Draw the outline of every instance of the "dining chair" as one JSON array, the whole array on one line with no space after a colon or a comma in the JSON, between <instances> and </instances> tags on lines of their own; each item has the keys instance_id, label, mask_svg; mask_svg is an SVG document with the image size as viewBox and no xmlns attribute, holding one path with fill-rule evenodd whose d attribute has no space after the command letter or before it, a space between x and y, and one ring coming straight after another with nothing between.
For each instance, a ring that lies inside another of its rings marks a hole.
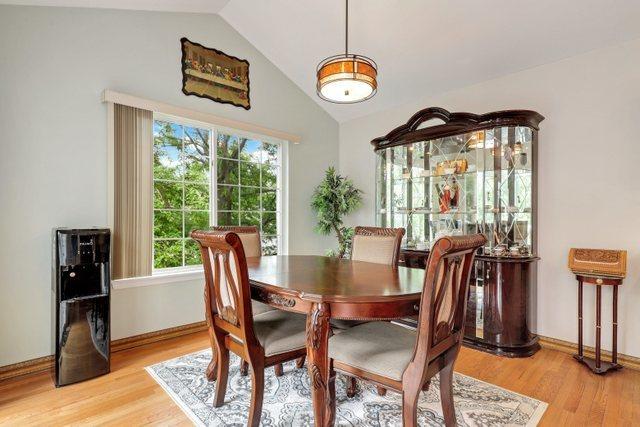
<instances>
[{"instance_id":1,"label":"dining chair","mask_svg":"<svg viewBox=\"0 0 640 427\"><path fill-rule=\"evenodd\" d=\"M397 266L399 258L401 242L405 232L405 228L389 228L365 226L357 226L354 230L354 234L352 242L351 257L351 261L362 261ZM332 319L331 324L332 328L339 332L363 323L363 321ZM356 392L356 380L352 377L348 377L347 384L347 395L352 398ZM382 396L387 393L383 387L378 387L378 394Z\"/></svg>"},{"instance_id":2,"label":"dining chair","mask_svg":"<svg viewBox=\"0 0 640 427\"><path fill-rule=\"evenodd\" d=\"M235 232L241 239L245 252L246 258L262 256L261 241L259 230L257 226L215 226L210 229L217 231L228 231ZM252 303L253 314L255 315L277 309L266 304L254 300ZM243 377L248 375L248 363L242 360L241 365L240 372ZM274 367L277 376L281 376L283 373L283 368L281 364Z\"/></svg>"},{"instance_id":3,"label":"dining chair","mask_svg":"<svg viewBox=\"0 0 640 427\"><path fill-rule=\"evenodd\" d=\"M391 322L370 322L353 327L329 338L329 353L331 369L330 394L335 393L335 371L360 378L402 393L403 423L405 427L417 426L417 407L420 392L428 389L431 379L436 373L440 372L440 390L445 424L453 427L456 423L453 396L453 369L462 341L470 274L473 266L476 250L485 244L486 238L481 234L439 238L435 243L428 259L420 305L417 329L415 331Z\"/></svg>"},{"instance_id":4,"label":"dining chair","mask_svg":"<svg viewBox=\"0 0 640 427\"><path fill-rule=\"evenodd\" d=\"M400 245L405 232L405 228L392 228L361 226L355 227L352 241L351 256L351 261L362 261L397 266L400 252Z\"/></svg>"},{"instance_id":5,"label":"dining chair","mask_svg":"<svg viewBox=\"0 0 640 427\"><path fill-rule=\"evenodd\" d=\"M257 226L215 226L210 229L217 231L229 231L238 234L242 242L246 257L248 258L253 257L262 257L261 240L259 231ZM254 315L277 309L258 301L252 301Z\"/></svg>"},{"instance_id":6,"label":"dining chair","mask_svg":"<svg viewBox=\"0 0 640 427\"><path fill-rule=\"evenodd\" d=\"M201 230L193 230L190 236L199 243L204 268L206 285L205 298L205 312L213 352L216 356L217 383L213 403L214 408L223 405L227 386L229 367L229 351L233 352L250 366L252 382L251 402L248 415L248 425L259 426L264 390L264 368L296 359L306 354L306 316L279 310L273 310L254 315L251 302L251 295L246 257L240 235L231 231Z\"/></svg>"}]
</instances>

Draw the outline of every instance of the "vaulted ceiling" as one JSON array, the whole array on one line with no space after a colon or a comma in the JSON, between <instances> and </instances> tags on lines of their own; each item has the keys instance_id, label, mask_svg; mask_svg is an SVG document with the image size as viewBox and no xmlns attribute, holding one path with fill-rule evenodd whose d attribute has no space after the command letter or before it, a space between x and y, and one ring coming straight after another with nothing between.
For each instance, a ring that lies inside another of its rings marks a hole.
<instances>
[{"instance_id":1,"label":"vaulted ceiling","mask_svg":"<svg viewBox=\"0 0 640 427\"><path fill-rule=\"evenodd\" d=\"M340 122L389 108L407 102L571 56L623 40L640 37L640 1L574 0L350 0L350 46L354 52L372 57L379 64L379 91L373 98L360 104L336 105L320 100L315 94L315 66L324 57L342 52L344 48L344 0L277 0L261 1L231 0L219 14L307 93Z\"/></svg>"},{"instance_id":2,"label":"vaulted ceiling","mask_svg":"<svg viewBox=\"0 0 640 427\"><path fill-rule=\"evenodd\" d=\"M350 51L372 57L379 64L379 90L375 97L361 104L337 105L320 100L315 93L315 66L324 57L344 52L344 0L20 0L0 1L2 3L119 8L206 13L218 13L340 123L414 100L558 60L615 43L640 37L640 1L580 0L350 0Z\"/></svg>"}]
</instances>

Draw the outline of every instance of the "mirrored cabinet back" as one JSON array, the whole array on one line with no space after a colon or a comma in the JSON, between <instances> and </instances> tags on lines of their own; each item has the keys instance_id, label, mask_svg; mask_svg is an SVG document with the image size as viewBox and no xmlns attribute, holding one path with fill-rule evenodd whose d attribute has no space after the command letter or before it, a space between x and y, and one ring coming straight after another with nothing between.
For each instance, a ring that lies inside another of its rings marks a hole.
<instances>
[{"instance_id":1,"label":"mirrored cabinet back","mask_svg":"<svg viewBox=\"0 0 640 427\"><path fill-rule=\"evenodd\" d=\"M539 349L537 337L529 331L529 315L534 312L536 279L537 239L537 147L539 123L545 118L536 112L528 110L510 110L484 114L452 113L441 108L431 107L417 112L403 125L372 141L376 155L376 223L383 227L404 227L406 231L401 252L401 262L410 267L424 268L431 245L441 236L480 233L487 237L487 243L476 258L467 305L465 333L465 345L509 357L527 357Z\"/></svg>"}]
</instances>

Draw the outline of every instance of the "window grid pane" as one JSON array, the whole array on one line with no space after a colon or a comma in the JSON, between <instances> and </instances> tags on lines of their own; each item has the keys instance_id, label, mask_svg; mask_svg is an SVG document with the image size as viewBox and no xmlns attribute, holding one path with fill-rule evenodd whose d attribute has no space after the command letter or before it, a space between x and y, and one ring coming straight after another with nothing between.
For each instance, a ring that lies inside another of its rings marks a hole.
<instances>
[{"instance_id":1,"label":"window grid pane","mask_svg":"<svg viewBox=\"0 0 640 427\"><path fill-rule=\"evenodd\" d=\"M264 255L277 254L281 237L279 226L281 222L280 200L281 194L280 181L281 145L277 144L198 127L159 120L154 120L154 269L199 265L201 261L198 246L187 236L192 228L205 228L212 223L220 225L257 225L261 233ZM209 142L215 134L215 147L210 147Z\"/></svg>"},{"instance_id":2,"label":"window grid pane","mask_svg":"<svg viewBox=\"0 0 640 427\"><path fill-rule=\"evenodd\" d=\"M218 191L216 220L218 225L257 225L260 231L263 241L263 255L277 254L280 237L279 233L280 213L278 209L281 191L279 183L280 171L280 145L261 141L256 139L240 137L218 132L217 138ZM233 176L231 162L237 163L238 176Z\"/></svg>"},{"instance_id":3,"label":"window grid pane","mask_svg":"<svg viewBox=\"0 0 640 427\"><path fill-rule=\"evenodd\" d=\"M193 265L195 253L188 236L189 231L193 228L208 227L211 208L210 194L211 168L209 142L211 135L211 130L163 121L154 120L154 269L171 268Z\"/></svg>"}]
</instances>

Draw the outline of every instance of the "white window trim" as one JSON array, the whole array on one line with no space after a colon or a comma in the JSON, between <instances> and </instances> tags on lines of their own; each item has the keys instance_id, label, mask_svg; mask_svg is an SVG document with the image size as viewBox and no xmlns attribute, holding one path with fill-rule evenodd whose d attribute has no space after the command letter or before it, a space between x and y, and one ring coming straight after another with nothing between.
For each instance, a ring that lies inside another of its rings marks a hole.
<instances>
[{"instance_id":1,"label":"white window trim","mask_svg":"<svg viewBox=\"0 0 640 427\"><path fill-rule=\"evenodd\" d=\"M199 281L204 281L204 271L202 266L197 266L197 268L190 268L184 267L177 269L165 269L162 273L149 276L137 277L113 280L111 281L113 290L124 289L168 284L177 283L181 283L198 280Z\"/></svg>"},{"instance_id":2,"label":"white window trim","mask_svg":"<svg viewBox=\"0 0 640 427\"><path fill-rule=\"evenodd\" d=\"M101 95L101 102L109 104L119 104L147 110L186 119L195 120L204 123L250 132L283 140L296 144L301 143L302 137L292 133L274 129L237 120L230 119L212 114L139 97L132 95L108 89L105 89Z\"/></svg>"},{"instance_id":3,"label":"white window trim","mask_svg":"<svg viewBox=\"0 0 640 427\"><path fill-rule=\"evenodd\" d=\"M215 123L196 120L186 117L181 117L162 111L153 111L153 119L170 121L185 125L195 126L210 129L211 133L211 141L217 141L217 132L226 132L243 137L256 139L265 142L277 144L281 147L280 153L281 157L279 168L280 195L278 208L280 213L277 217L278 221L279 241L278 254L287 255L289 251L289 235L288 231L289 217L289 178L288 174L289 164L289 147L290 141L241 129L240 130ZM194 280L204 281L204 271L202 265L196 266L186 266L152 271L152 276L146 276L111 280L112 289L123 289L184 282ZM107 135L108 145L107 149L108 207L107 219L111 230L114 225L114 187L115 179L114 102L110 99L103 98L107 103L107 120L108 126ZM216 194L217 186L210 181L212 206L210 206L210 212L217 212L217 201ZM211 150L209 158L211 163L210 176L214 176L216 163L215 150ZM214 215L210 215L210 224L213 225L215 221ZM157 107L162 104L150 102L150 106ZM138 108L146 108L142 106Z\"/></svg>"}]
</instances>

